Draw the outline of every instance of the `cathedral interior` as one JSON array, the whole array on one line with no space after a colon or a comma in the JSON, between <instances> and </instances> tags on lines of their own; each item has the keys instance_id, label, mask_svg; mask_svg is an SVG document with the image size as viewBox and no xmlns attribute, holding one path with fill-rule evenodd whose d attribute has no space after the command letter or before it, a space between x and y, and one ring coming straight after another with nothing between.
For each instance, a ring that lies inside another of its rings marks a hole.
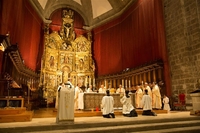
<instances>
[{"instance_id":1,"label":"cathedral interior","mask_svg":"<svg viewBox=\"0 0 200 133\"><path fill-rule=\"evenodd\" d=\"M125 89L134 91L136 85L140 85L146 82L150 83L157 82L161 89L162 97L164 94L176 101L179 94L184 93L186 97L186 103L188 107L192 105L190 93L198 88L196 86L199 80L200 58L200 37L199 2L191 1L156 0L56 0L23 0L19 1L11 0L1 0L0 3L0 45L0 90L1 102L0 107L7 107L10 103L6 100L12 98L19 98L13 106L25 107L31 110L43 107L55 107L55 101L57 88L60 83L65 83L70 80L74 86L81 82L84 89L92 85L97 91L103 83L106 88L112 88L117 89L121 84Z\"/></svg>"}]
</instances>

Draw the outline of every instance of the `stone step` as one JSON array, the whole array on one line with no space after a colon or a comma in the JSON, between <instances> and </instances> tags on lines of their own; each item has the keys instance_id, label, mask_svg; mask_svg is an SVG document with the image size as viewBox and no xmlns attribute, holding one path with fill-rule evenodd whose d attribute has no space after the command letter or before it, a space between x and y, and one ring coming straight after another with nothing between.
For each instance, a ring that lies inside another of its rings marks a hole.
<instances>
[{"instance_id":1,"label":"stone step","mask_svg":"<svg viewBox=\"0 0 200 133\"><path fill-rule=\"evenodd\" d=\"M131 133L199 133L200 131L200 127L198 126L193 126L189 127L185 127L171 128L156 130L145 131L133 132L128 132Z\"/></svg>"},{"instance_id":2,"label":"stone step","mask_svg":"<svg viewBox=\"0 0 200 133\"><path fill-rule=\"evenodd\" d=\"M2 128L1 127L0 132L3 131L8 133L14 132L16 133L29 131L27 132L32 132L45 133L43 132L49 133L64 132L77 133L102 132L106 133L107 132L116 132L114 133L123 132L140 132L158 130L156 131L163 130L164 130L176 128L186 128L196 127L200 125L200 117L171 118L161 119L156 119L156 117L148 116L153 118L152 119L146 120L134 120L134 118L130 121L121 121L115 122L111 120L113 119L107 119L107 121L105 122L85 123L84 122L80 123L67 123L57 124L38 126L21 127L9 128ZM196 130L198 129L194 129L194 131Z\"/></svg>"},{"instance_id":3,"label":"stone step","mask_svg":"<svg viewBox=\"0 0 200 133\"><path fill-rule=\"evenodd\" d=\"M41 133L62 133L66 132L71 133L107 133L107 132L112 133L125 133L123 132L129 133L134 132L147 133L166 132L188 132L199 132L200 130L199 123L200 125L200 120L193 120L195 121L190 121L188 124L188 121L180 122L176 122L158 123L147 124L131 125L116 126L98 127L85 128L77 129L79 128L71 129L53 130L39 131L35 131L31 132L31 131L28 133L36 133L34 132Z\"/></svg>"}]
</instances>

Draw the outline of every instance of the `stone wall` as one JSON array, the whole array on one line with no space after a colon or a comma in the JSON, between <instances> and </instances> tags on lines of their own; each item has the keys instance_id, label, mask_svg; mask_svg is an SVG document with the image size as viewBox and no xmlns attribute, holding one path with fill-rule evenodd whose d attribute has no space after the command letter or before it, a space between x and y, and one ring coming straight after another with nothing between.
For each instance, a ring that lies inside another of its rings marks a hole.
<instances>
[{"instance_id":1,"label":"stone wall","mask_svg":"<svg viewBox=\"0 0 200 133\"><path fill-rule=\"evenodd\" d=\"M186 94L186 103L191 103L191 98L189 95L190 92L196 89L197 79L200 79L200 0L163 0L164 11L165 21L166 39L170 68L171 72L172 94L174 96L182 92Z\"/></svg>"}]
</instances>

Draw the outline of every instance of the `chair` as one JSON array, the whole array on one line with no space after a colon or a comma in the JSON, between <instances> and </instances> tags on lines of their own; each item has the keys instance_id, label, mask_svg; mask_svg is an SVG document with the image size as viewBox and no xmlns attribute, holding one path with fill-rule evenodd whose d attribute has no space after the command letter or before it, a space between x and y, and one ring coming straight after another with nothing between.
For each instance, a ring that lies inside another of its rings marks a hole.
<instances>
[{"instance_id":1,"label":"chair","mask_svg":"<svg viewBox=\"0 0 200 133\"><path fill-rule=\"evenodd\" d=\"M186 104L185 99L185 95L186 94L182 93L178 95L178 102L174 102L173 105L175 110L186 110Z\"/></svg>"}]
</instances>

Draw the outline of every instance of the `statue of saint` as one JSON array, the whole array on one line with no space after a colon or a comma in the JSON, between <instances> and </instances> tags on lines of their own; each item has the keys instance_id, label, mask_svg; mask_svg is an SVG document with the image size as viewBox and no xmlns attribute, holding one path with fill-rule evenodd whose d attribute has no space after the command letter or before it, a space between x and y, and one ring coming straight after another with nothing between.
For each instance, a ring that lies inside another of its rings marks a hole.
<instances>
[{"instance_id":1,"label":"statue of saint","mask_svg":"<svg viewBox=\"0 0 200 133\"><path fill-rule=\"evenodd\" d=\"M79 62L79 70L83 70L84 68L84 63L83 59L80 59Z\"/></svg>"},{"instance_id":2,"label":"statue of saint","mask_svg":"<svg viewBox=\"0 0 200 133\"><path fill-rule=\"evenodd\" d=\"M49 65L52 69L54 66L54 56L50 56L49 63Z\"/></svg>"}]
</instances>

